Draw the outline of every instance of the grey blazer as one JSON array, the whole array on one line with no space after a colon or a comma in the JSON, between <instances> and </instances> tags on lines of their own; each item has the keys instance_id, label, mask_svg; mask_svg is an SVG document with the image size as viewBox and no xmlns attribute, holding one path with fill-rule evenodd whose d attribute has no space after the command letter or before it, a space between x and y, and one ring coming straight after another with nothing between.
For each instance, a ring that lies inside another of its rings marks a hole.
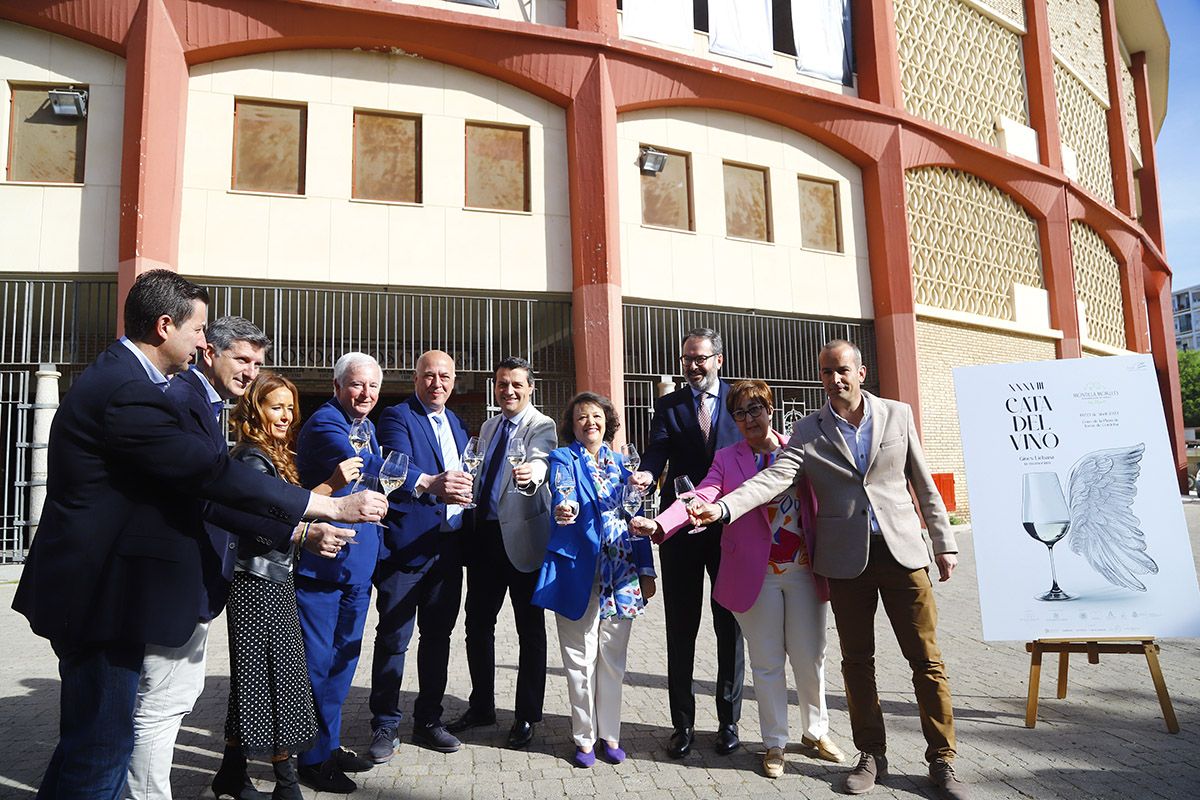
<instances>
[{"instance_id":1,"label":"grey blazer","mask_svg":"<svg viewBox=\"0 0 1200 800\"><path fill-rule=\"evenodd\" d=\"M534 572L540 568L545 557L547 544L551 530L551 519L548 487L545 482L548 468L547 455L557 447L556 425L552 419L531 406L512 437L525 440L528 462L532 465L534 474L532 484L521 491L510 493L507 488L512 486L512 467L506 459L502 461L497 480L504 489L498 505L498 517L506 552L513 566L523 572ZM480 438L489 444L496 434L504 415L497 415L488 419L482 426ZM479 472L481 476L487 474L488 464L486 459ZM481 498L477 500L482 508L484 502ZM503 459L504 453L493 456Z\"/></svg>"},{"instance_id":2,"label":"grey blazer","mask_svg":"<svg viewBox=\"0 0 1200 800\"><path fill-rule=\"evenodd\" d=\"M884 540L897 562L910 569L927 568L931 562L929 548L923 536L914 496L927 527L935 554L958 552L947 514L926 463L913 420L912 409L905 403L882 399L863 392L873 418L872 442L866 473L860 473L851 452L838 429L829 403L800 421L777 462L723 498L733 520L779 495L801 476L807 476L817 498L814 572L825 577L845 579L857 577L866 567L871 534L867 504L874 510Z\"/></svg>"}]
</instances>

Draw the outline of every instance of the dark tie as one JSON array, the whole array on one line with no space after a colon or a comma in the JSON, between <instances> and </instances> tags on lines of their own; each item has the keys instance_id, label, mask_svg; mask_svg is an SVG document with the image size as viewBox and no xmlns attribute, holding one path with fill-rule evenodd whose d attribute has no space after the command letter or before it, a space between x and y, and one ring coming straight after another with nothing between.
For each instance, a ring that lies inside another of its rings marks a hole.
<instances>
[{"instance_id":1,"label":"dark tie","mask_svg":"<svg viewBox=\"0 0 1200 800\"><path fill-rule=\"evenodd\" d=\"M224 405L223 401L218 400L211 403L213 412L215 418L219 419L222 410Z\"/></svg>"},{"instance_id":2,"label":"dark tie","mask_svg":"<svg viewBox=\"0 0 1200 800\"><path fill-rule=\"evenodd\" d=\"M509 439L513 423L507 419L500 423L500 433L485 475L482 491L478 498L479 504L490 511L492 491L501 465L505 459Z\"/></svg>"},{"instance_id":3,"label":"dark tie","mask_svg":"<svg viewBox=\"0 0 1200 800\"><path fill-rule=\"evenodd\" d=\"M706 402L706 393L702 393L697 396L697 416L701 432L706 443L709 441L711 433L711 413Z\"/></svg>"}]
</instances>

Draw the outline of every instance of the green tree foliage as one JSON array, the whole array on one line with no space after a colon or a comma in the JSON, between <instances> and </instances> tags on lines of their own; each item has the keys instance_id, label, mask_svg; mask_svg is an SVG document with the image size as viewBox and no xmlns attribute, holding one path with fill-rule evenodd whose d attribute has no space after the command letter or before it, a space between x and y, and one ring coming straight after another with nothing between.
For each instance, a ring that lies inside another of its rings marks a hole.
<instances>
[{"instance_id":1,"label":"green tree foliage","mask_svg":"<svg viewBox=\"0 0 1200 800\"><path fill-rule=\"evenodd\" d=\"M1185 427L1200 427L1200 351L1180 350L1178 354L1178 358L1181 394L1184 423Z\"/></svg>"}]
</instances>

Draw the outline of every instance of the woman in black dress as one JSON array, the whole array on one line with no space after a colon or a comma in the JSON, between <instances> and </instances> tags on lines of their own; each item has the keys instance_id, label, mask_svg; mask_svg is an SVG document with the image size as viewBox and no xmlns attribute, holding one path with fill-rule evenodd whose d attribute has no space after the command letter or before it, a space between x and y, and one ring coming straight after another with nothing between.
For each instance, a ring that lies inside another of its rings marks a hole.
<instances>
[{"instance_id":1,"label":"woman in black dress","mask_svg":"<svg viewBox=\"0 0 1200 800\"><path fill-rule=\"evenodd\" d=\"M266 552L252 540L246 540L240 547L227 607L231 667L225 757L212 785L215 797L229 796L242 800L267 797L254 789L244 775L245 756L269 757L274 768L277 783L270 797L276 800L298 800L302 798L292 754L307 749L316 737L316 718L296 605L292 566L297 554L298 540ZM264 373L245 391L232 414L238 441L230 456L289 483L300 484L292 450L299 426L298 394L294 385L282 376ZM352 458L340 463L332 476L313 492L328 494L356 478L362 459Z\"/></svg>"}]
</instances>

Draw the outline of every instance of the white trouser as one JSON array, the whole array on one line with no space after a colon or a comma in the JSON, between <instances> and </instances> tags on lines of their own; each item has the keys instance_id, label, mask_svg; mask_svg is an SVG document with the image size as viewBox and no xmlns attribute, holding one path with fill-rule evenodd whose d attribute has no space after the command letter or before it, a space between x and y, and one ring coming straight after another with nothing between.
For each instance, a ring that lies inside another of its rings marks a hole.
<instances>
[{"instance_id":1,"label":"white trouser","mask_svg":"<svg viewBox=\"0 0 1200 800\"><path fill-rule=\"evenodd\" d=\"M826 619L828 604L818 600L811 572L807 568L792 566L779 576L768 566L761 592L753 606L747 611L735 614L747 643L758 707L763 744L767 747L786 747L788 740L788 693L784 659L790 660L798 694L802 734L816 740L828 732L828 712L825 699L824 666L826 643Z\"/></svg>"},{"instance_id":2,"label":"white trouser","mask_svg":"<svg viewBox=\"0 0 1200 800\"><path fill-rule=\"evenodd\" d=\"M598 587L593 586L590 603L579 621L571 620L561 615L555 614L562 659L567 678L574 742L579 747L590 749L599 738L615 744L619 743L622 687L632 620L614 616L604 620L599 619L599 598Z\"/></svg>"},{"instance_id":3,"label":"white trouser","mask_svg":"<svg viewBox=\"0 0 1200 800\"><path fill-rule=\"evenodd\" d=\"M175 649L147 644L140 675L134 721L134 749L131 757L125 794L126 800L172 800L170 776L176 739L184 716L191 712L204 687L206 643L210 622L203 621L198 623L192 635L185 644Z\"/></svg>"}]
</instances>

